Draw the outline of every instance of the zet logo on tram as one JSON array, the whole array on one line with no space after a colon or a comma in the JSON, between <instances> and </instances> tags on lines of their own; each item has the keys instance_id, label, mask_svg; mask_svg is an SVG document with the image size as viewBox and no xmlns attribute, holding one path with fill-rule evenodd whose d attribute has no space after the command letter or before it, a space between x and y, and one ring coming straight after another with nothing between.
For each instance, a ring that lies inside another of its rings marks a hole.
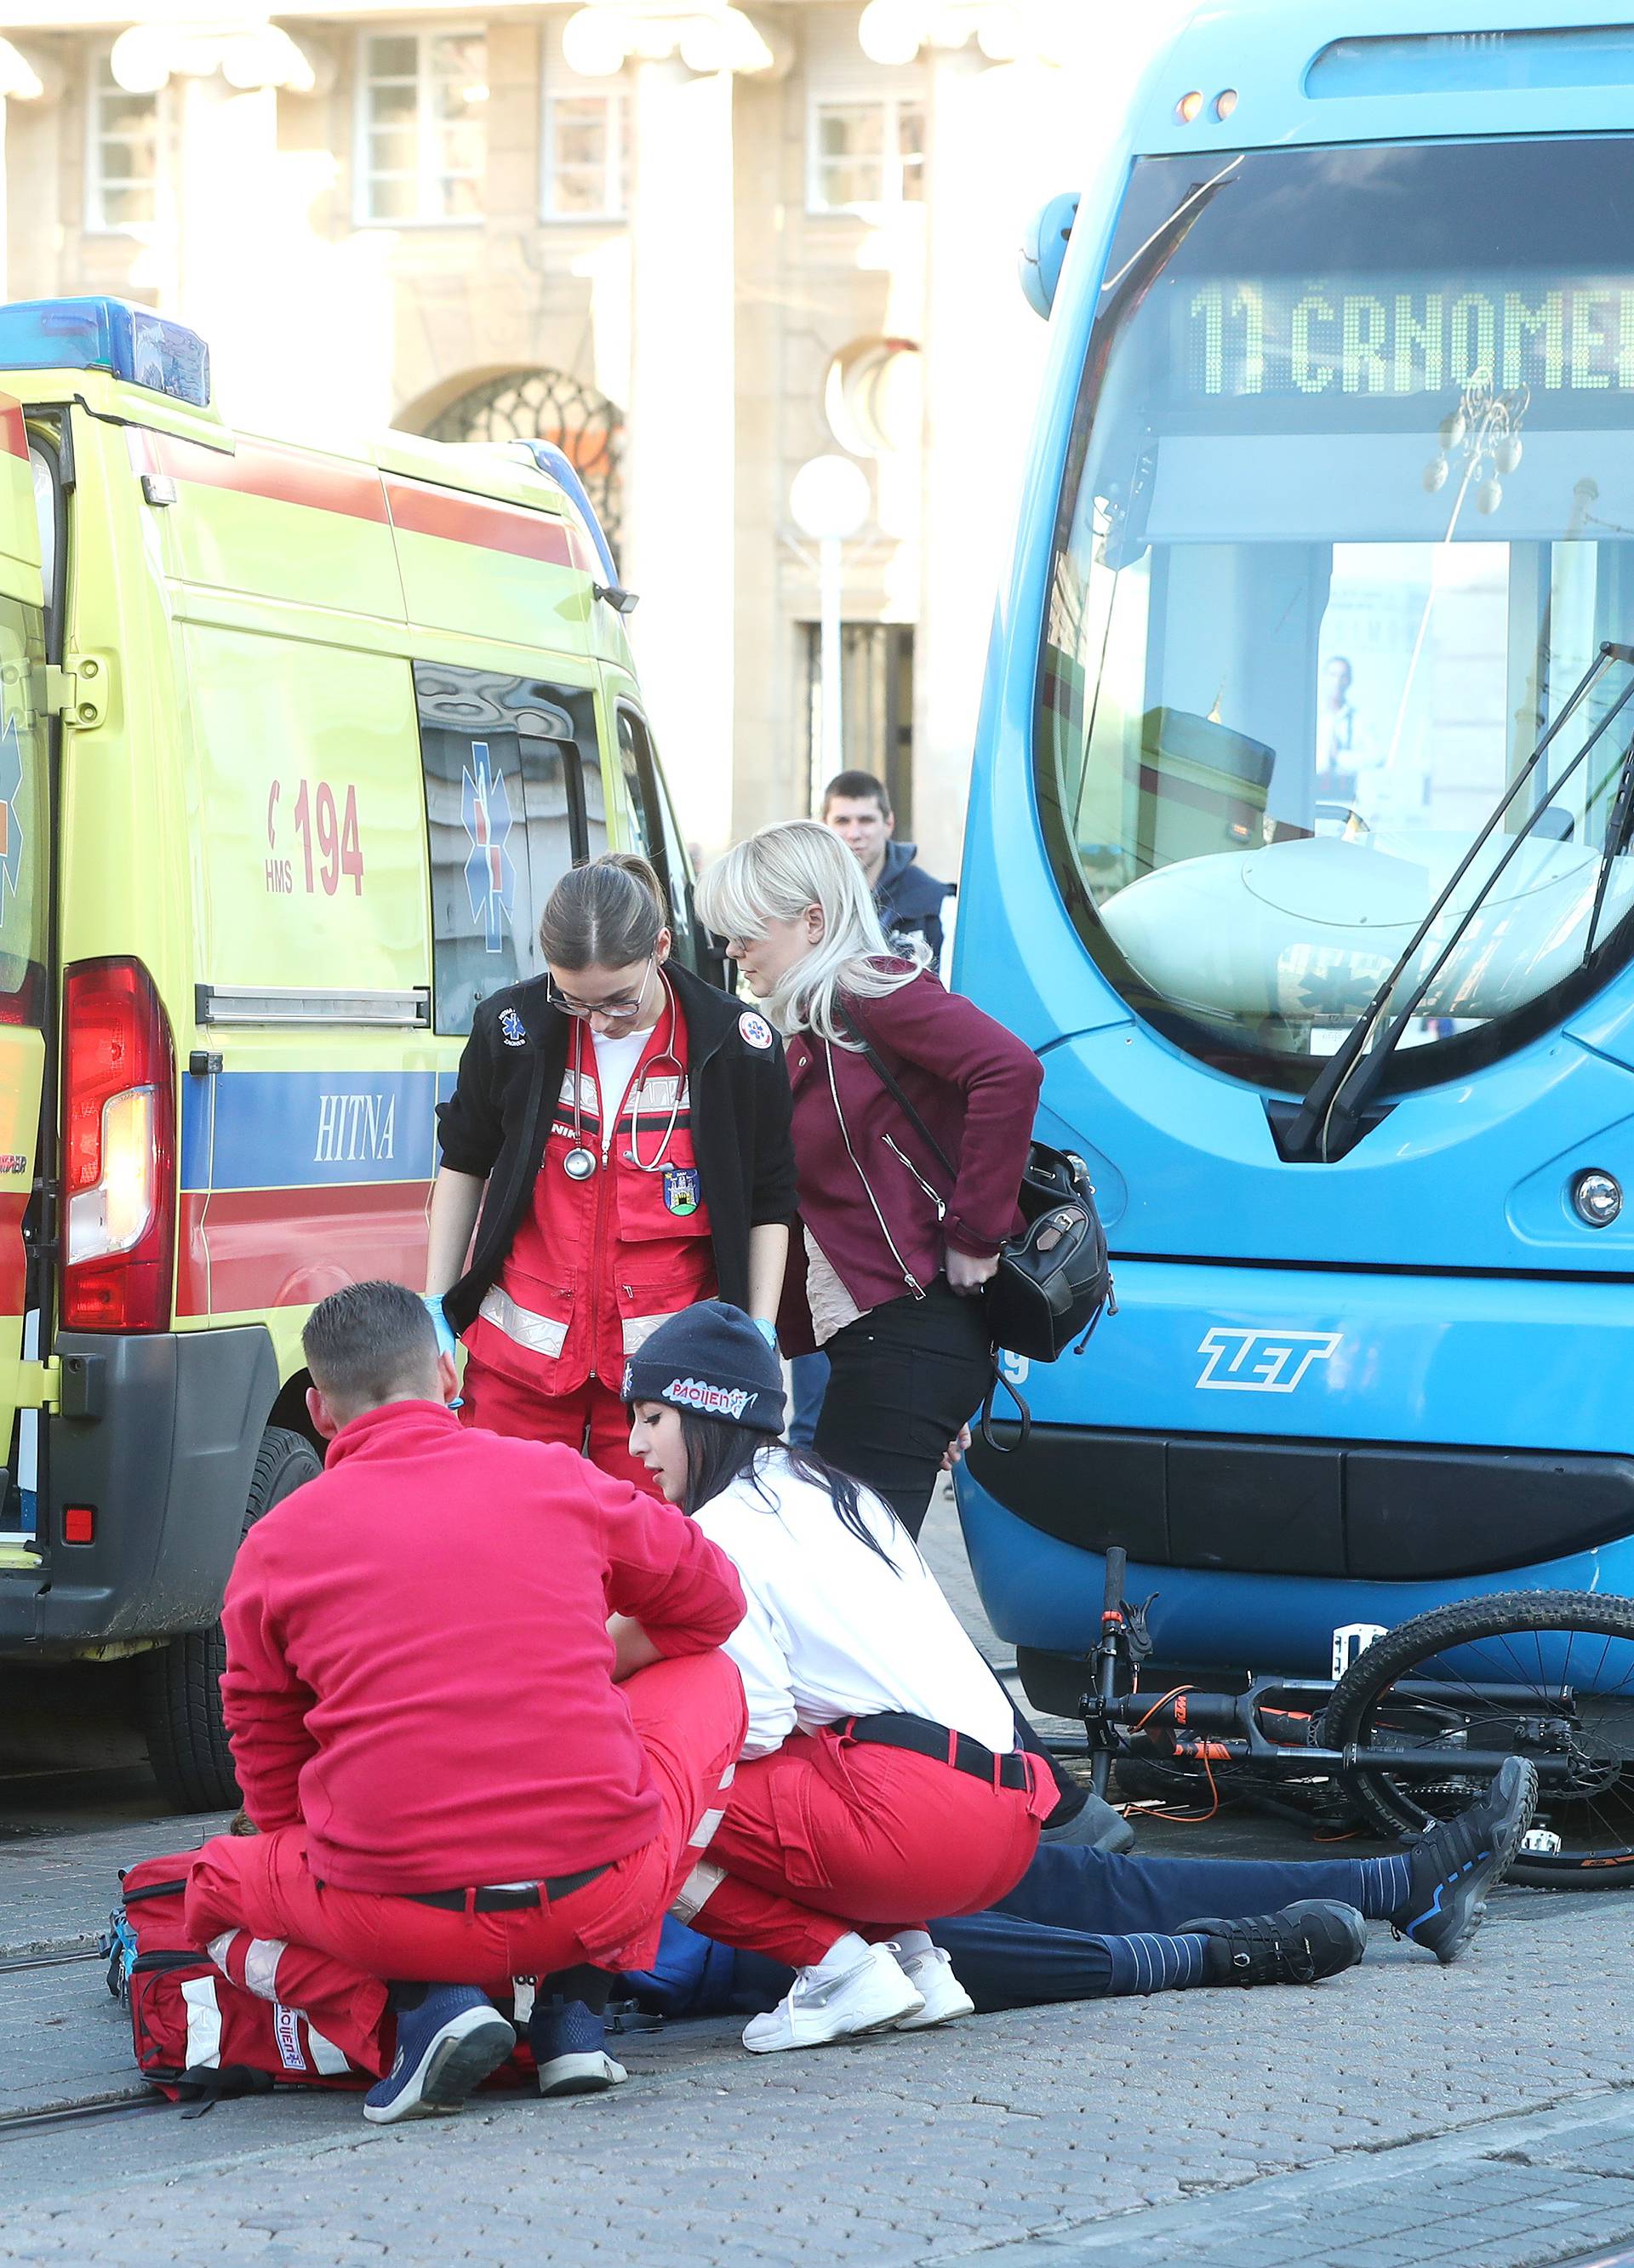
<instances>
[{"instance_id":1,"label":"zet logo on tram","mask_svg":"<svg viewBox=\"0 0 1634 2268\"><path fill-rule=\"evenodd\" d=\"M1342 1343L1339 1333L1273 1330L1219 1327L1207 1330L1196 1351L1207 1359L1196 1383L1198 1389L1292 1394L1314 1363L1329 1361Z\"/></svg>"}]
</instances>

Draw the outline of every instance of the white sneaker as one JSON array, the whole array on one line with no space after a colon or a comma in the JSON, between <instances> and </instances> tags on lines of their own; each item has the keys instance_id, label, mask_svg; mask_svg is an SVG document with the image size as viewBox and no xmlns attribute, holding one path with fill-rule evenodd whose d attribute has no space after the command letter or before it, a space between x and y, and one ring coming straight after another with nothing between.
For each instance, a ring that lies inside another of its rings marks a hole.
<instances>
[{"instance_id":1,"label":"white sneaker","mask_svg":"<svg viewBox=\"0 0 1634 2268\"><path fill-rule=\"evenodd\" d=\"M909 1956L896 1955L903 1973L923 1998L922 2009L897 2019L895 2029L917 2030L952 2021L975 2013L973 2002L953 1972L950 1956L943 1948L934 1944Z\"/></svg>"},{"instance_id":2,"label":"white sneaker","mask_svg":"<svg viewBox=\"0 0 1634 2268\"><path fill-rule=\"evenodd\" d=\"M775 2009L754 2017L744 2030L743 2043L752 2052L763 2053L814 2047L837 2039L858 2036L891 2027L925 2007L922 1993L902 1971L887 1944L870 1945L866 1958L837 1973L825 1974L812 1967L799 1970L789 1992Z\"/></svg>"}]
</instances>

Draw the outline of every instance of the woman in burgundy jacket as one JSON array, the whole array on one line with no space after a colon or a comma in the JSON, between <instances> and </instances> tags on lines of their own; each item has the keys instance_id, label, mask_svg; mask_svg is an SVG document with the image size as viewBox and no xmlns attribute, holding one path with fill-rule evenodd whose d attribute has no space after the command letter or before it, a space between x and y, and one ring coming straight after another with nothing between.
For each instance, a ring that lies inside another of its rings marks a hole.
<instances>
[{"instance_id":1,"label":"woman in burgundy jacket","mask_svg":"<svg viewBox=\"0 0 1634 2268\"><path fill-rule=\"evenodd\" d=\"M982 1293L1005 1240L1019 1225L1017 1197L1029 1146L1042 1067L1027 1046L919 965L890 955L857 861L831 830L810 821L766 827L715 864L700 886L699 909L786 1036L809 1319L785 1300L784 1338L791 1352L816 1342L830 1357L831 1374L814 1445L821 1454L883 1496L910 1534L917 1536L946 1448L983 1398L991 1358ZM953 1178L880 1077L863 1042L895 1080L954 1171ZM789 1272L798 1286L798 1246Z\"/></svg>"}]
</instances>

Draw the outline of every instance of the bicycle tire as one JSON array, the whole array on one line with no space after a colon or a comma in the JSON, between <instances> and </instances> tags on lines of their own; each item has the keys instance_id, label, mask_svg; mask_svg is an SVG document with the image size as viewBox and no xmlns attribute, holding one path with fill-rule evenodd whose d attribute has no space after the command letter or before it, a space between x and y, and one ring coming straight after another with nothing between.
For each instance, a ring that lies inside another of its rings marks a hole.
<instances>
[{"instance_id":1,"label":"bicycle tire","mask_svg":"<svg viewBox=\"0 0 1634 2268\"><path fill-rule=\"evenodd\" d=\"M1365 1649L1337 1683L1320 1720L1319 1739L1326 1748L1367 1747L1379 1706L1396 1683L1455 1651L1489 1646L1488 1660L1479 1663L1483 1677L1518 1653L1513 1646L1498 1653L1497 1643L1531 1633L1566 1633L1564 1660L1569 1678L1575 1639L1634 1642L1634 1600L1568 1591L1521 1591L1461 1601L1414 1617ZM1586 1698L1616 1751L1594 1750L1602 1766L1613 1752L1619 1767L1611 1786L1579 1799L1542 1796L1541 1815L1566 1817L1583 1834L1604 1835L1604 1845L1523 1855L1511 1867L1505 1879L1527 1886L1574 1889L1634 1888L1634 1675ZM1376 1825L1392 1837L1416 1837L1469 1800L1470 1788L1449 1790L1440 1810L1422 1775L1393 1774L1358 1764L1345 1774L1360 1806ZM1539 1647L1539 1694L1552 1690ZM1448 1748L1447 1780L1459 1780L1455 1748ZM1444 1672L1450 1700L1457 1697L1458 1678ZM1602 1811L1594 1796L1609 1794L1615 1808ZM1584 1655L1581 1670L1594 1673L1594 1658ZM1603 1671L1608 1652L1603 1644L1598 1659Z\"/></svg>"}]
</instances>

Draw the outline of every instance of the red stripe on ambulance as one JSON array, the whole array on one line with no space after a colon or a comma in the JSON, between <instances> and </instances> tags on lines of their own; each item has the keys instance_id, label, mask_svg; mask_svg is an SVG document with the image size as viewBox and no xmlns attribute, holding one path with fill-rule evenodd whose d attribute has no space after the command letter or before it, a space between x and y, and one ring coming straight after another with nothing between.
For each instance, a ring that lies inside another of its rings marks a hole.
<instances>
[{"instance_id":1,"label":"red stripe on ambulance","mask_svg":"<svg viewBox=\"0 0 1634 2268\"><path fill-rule=\"evenodd\" d=\"M430 1182L419 1182L181 1193L176 1305L178 1316L222 1314L310 1304L349 1283L382 1277L415 1283L423 1278Z\"/></svg>"},{"instance_id":2,"label":"red stripe on ambulance","mask_svg":"<svg viewBox=\"0 0 1634 2268\"><path fill-rule=\"evenodd\" d=\"M590 571L599 571L599 563L573 526L519 506L386 475L386 488L392 519L398 529Z\"/></svg>"},{"instance_id":3,"label":"red stripe on ambulance","mask_svg":"<svg viewBox=\"0 0 1634 2268\"><path fill-rule=\"evenodd\" d=\"M232 453L149 429L143 432L150 469L174 478L386 525L389 519L380 476L375 468L277 444L242 439Z\"/></svg>"},{"instance_id":4,"label":"red stripe on ambulance","mask_svg":"<svg viewBox=\"0 0 1634 2268\"><path fill-rule=\"evenodd\" d=\"M11 397L0 394L0 444L5 452L26 462L29 458L25 416L21 404Z\"/></svg>"},{"instance_id":5,"label":"red stripe on ambulance","mask_svg":"<svg viewBox=\"0 0 1634 2268\"><path fill-rule=\"evenodd\" d=\"M520 506L379 471L283 445L248 440L231 453L147 428L132 435L141 468L173 478L366 520L373 524L600 574L600 560L576 524Z\"/></svg>"}]
</instances>

